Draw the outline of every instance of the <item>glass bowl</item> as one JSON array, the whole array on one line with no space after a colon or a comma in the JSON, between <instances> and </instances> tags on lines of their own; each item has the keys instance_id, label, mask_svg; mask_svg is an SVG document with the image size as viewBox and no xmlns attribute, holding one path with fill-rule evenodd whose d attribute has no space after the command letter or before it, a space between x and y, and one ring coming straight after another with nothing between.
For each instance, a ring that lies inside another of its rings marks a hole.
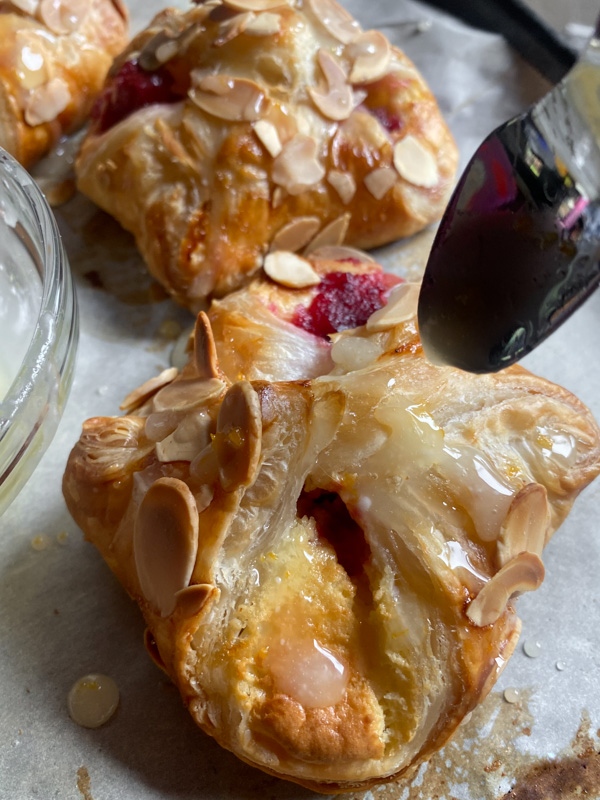
<instances>
[{"instance_id":1,"label":"glass bowl","mask_svg":"<svg viewBox=\"0 0 600 800\"><path fill-rule=\"evenodd\" d=\"M55 219L41 192L31 177L13 158L0 148L0 515L4 511L28 479L54 436L71 386L78 335L78 314L70 270Z\"/></svg>"}]
</instances>

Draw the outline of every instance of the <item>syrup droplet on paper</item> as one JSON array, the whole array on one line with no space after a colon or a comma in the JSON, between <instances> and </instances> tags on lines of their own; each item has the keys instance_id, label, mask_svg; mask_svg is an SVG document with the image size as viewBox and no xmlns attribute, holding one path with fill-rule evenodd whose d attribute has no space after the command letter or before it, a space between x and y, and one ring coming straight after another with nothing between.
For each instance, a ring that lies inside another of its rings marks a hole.
<instances>
[{"instance_id":1,"label":"syrup droplet on paper","mask_svg":"<svg viewBox=\"0 0 600 800\"><path fill-rule=\"evenodd\" d=\"M504 698L506 702L512 704L516 703L520 699L520 695L518 690L514 688L510 687L504 690Z\"/></svg>"},{"instance_id":2,"label":"syrup droplet on paper","mask_svg":"<svg viewBox=\"0 0 600 800\"><path fill-rule=\"evenodd\" d=\"M49 541L48 537L44 535L36 536L32 541L31 544L34 550L39 551L45 550L49 545Z\"/></svg>"},{"instance_id":3,"label":"syrup droplet on paper","mask_svg":"<svg viewBox=\"0 0 600 800\"><path fill-rule=\"evenodd\" d=\"M526 655L531 658L536 658L540 655L542 648L540 642L534 639L530 639L525 642L523 646L523 649Z\"/></svg>"},{"instance_id":4,"label":"syrup droplet on paper","mask_svg":"<svg viewBox=\"0 0 600 800\"><path fill-rule=\"evenodd\" d=\"M69 713L74 722L86 728L96 728L106 723L116 711L119 701L119 690L114 680L108 676L100 674L90 674L79 679L72 687L69 693L67 702Z\"/></svg>"},{"instance_id":5,"label":"syrup droplet on paper","mask_svg":"<svg viewBox=\"0 0 600 800\"><path fill-rule=\"evenodd\" d=\"M566 667L566 666L565 662L558 660L560 661L557 661L555 666L558 671L564 671Z\"/></svg>"}]
</instances>

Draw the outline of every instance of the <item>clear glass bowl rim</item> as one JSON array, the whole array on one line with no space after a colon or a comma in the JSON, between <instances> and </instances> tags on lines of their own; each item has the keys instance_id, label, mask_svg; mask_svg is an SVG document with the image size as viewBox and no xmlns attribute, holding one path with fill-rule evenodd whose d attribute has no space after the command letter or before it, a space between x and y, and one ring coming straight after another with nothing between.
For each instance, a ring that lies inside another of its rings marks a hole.
<instances>
[{"instance_id":1,"label":"clear glass bowl rim","mask_svg":"<svg viewBox=\"0 0 600 800\"><path fill-rule=\"evenodd\" d=\"M11 501L33 471L55 432L72 382L74 362L79 330L77 303L70 270L57 224L44 196L31 176L13 157L0 148L0 171L15 193L31 212L38 253L43 264L42 295L35 328L24 359L6 395L0 402L0 514ZM56 365L56 382L48 387L47 401L32 425L24 425L24 433L9 440L10 453L3 452L6 441L19 419L26 418L33 393L35 379L38 374L47 374L52 364ZM11 474L30 450L27 467L23 468L18 479L11 479ZM48 413L54 392L56 392L56 414ZM8 496L2 496L3 484L9 483ZM40 325L44 320L50 325Z\"/></svg>"}]
</instances>

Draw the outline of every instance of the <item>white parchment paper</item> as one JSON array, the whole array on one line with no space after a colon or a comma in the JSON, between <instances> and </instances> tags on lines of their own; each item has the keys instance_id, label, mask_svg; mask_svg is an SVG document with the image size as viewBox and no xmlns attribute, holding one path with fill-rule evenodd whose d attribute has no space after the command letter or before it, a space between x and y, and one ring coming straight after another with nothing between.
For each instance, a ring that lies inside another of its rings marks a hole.
<instances>
[{"instance_id":1,"label":"white parchment paper","mask_svg":"<svg viewBox=\"0 0 600 800\"><path fill-rule=\"evenodd\" d=\"M193 321L189 315L161 296L148 278L127 234L80 195L56 212L75 276L81 313L81 338L73 390L57 435L30 482L0 521L0 800L142 800L312 798L314 793L267 776L237 761L195 727L171 684L148 658L142 646L143 620L92 546L85 543L66 511L59 488L65 461L86 417L117 414L119 401L132 388L167 365L176 333ZM518 687L528 704L514 706L514 714L530 721L496 737L491 752L503 766L484 771L481 760L508 705L496 692L462 735L413 780L355 795L366 800L376 797L403 800L433 797L433 778L443 787L436 796L472 800L501 797L513 784L520 761L562 753L587 713L594 731L600 724L600 542L595 514L600 502L600 483L595 484L579 499L571 516L545 551L547 577L540 590L519 600L524 642L535 639L542 645L538 659L527 658L520 645L496 689ZM542 80L510 51L501 38L470 30L458 22L407 0L347 0L347 5L366 28L378 26L413 58L431 85L461 148L462 167L486 133L540 97L547 88ZM595 336L600 332L600 297L598 293L556 334L527 359L527 367L570 388L600 416L600 370ZM67 713L66 696L75 679L90 672L108 673L122 690L119 713L103 728L88 731L73 724ZM400 248L387 248L383 260L389 267L411 274L423 267L432 234L426 233ZM161 6L160 0L132 0L134 30L144 25ZM33 550L32 539L44 535L47 548Z\"/></svg>"}]
</instances>

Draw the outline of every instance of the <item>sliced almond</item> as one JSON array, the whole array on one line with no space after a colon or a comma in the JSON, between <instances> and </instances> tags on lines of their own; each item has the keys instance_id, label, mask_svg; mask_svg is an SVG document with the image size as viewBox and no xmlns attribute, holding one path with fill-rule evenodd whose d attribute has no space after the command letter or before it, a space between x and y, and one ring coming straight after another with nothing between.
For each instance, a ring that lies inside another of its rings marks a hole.
<instances>
[{"instance_id":1,"label":"sliced almond","mask_svg":"<svg viewBox=\"0 0 600 800\"><path fill-rule=\"evenodd\" d=\"M11 5L28 14L33 15L36 13L38 6L38 0L11 0Z\"/></svg>"},{"instance_id":2,"label":"sliced almond","mask_svg":"<svg viewBox=\"0 0 600 800\"><path fill-rule=\"evenodd\" d=\"M124 399L119 408L127 413L129 413L140 406L164 386L173 381L178 374L178 368L171 367L164 370L158 375L153 377L131 392Z\"/></svg>"},{"instance_id":3,"label":"sliced almond","mask_svg":"<svg viewBox=\"0 0 600 800\"><path fill-rule=\"evenodd\" d=\"M378 200L382 199L397 181L398 175L396 171L391 167L384 166L376 169L367 174L364 179L365 185L371 194Z\"/></svg>"},{"instance_id":4,"label":"sliced almond","mask_svg":"<svg viewBox=\"0 0 600 800\"><path fill-rule=\"evenodd\" d=\"M367 83L373 82L383 77L388 71L391 60L391 48L388 40L380 31L370 30L359 35L357 39L349 45L345 53L354 61L349 77L349 81L354 84Z\"/></svg>"},{"instance_id":5,"label":"sliced almond","mask_svg":"<svg viewBox=\"0 0 600 800\"><path fill-rule=\"evenodd\" d=\"M275 209L281 206L285 196L284 190L280 187L276 187L273 192L272 199L272 208Z\"/></svg>"},{"instance_id":6,"label":"sliced almond","mask_svg":"<svg viewBox=\"0 0 600 800\"><path fill-rule=\"evenodd\" d=\"M421 144L420 140L409 134L395 145L393 159L395 168L403 179L414 185L426 188L431 188L437 185L439 177L436 161L432 153Z\"/></svg>"},{"instance_id":7,"label":"sliced almond","mask_svg":"<svg viewBox=\"0 0 600 800\"><path fill-rule=\"evenodd\" d=\"M477 596L470 604L467 609L467 615L473 624L479 627L483 627L495 623L503 613L510 598L515 594L537 589L543 581L545 573L543 564L538 555L525 552L518 555L508 562L482 587Z\"/></svg>"},{"instance_id":8,"label":"sliced almond","mask_svg":"<svg viewBox=\"0 0 600 800\"><path fill-rule=\"evenodd\" d=\"M213 422L205 411L192 411L184 416L173 432L155 445L157 459L162 463L178 461L186 461L191 462L210 442L210 430Z\"/></svg>"},{"instance_id":9,"label":"sliced almond","mask_svg":"<svg viewBox=\"0 0 600 800\"><path fill-rule=\"evenodd\" d=\"M212 584L193 584L178 592L176 597L177 613L184 617L193 617L200 613L210 598L216 594L217 590Z\"/></svg>"},{"instance_id":10,"label":"sliced almond","mask_svg":"<svg viewBox=\"0 0 600 800\"><path fill-rule=\"evenodd\" d=\"M241 381L234 384L228 391L220 408L217 423L217 431L213 440L213 447L217 456L220 483L225 492L230 492L241 486L248 486L252 484L257 472L261 450L262 422L259 397L249 382Z\"/></svg>"},{"instance_id":11,"label":"sliced almond","mask_svg":"<svg viewBox=\"0 0 600 800\"><path fill-rule=\"evenodd\" d=\"M281 285L291 288L303 288L319 284L321 280L319 275L315 271L309 261L293 253L281 250L266 255L263 265L265 273L273 280Z\"/></svg>"},{"instance_id":12,"label":"sliced almond","mask_svg":"<svg viewBox=\"0 0 600 800\"><path fill-rule=\"evenodd\" d=\"M328 246L340 246L343 242L347 232L351 217L351 213L345 213L334 220L322 229L318 235L313 239L305 250L305 255L311 254L315 250Z\"/></svg>"},{"instance_id":13,"label":"sliced almond","mask_svg":"<svg viewBox=\"0 0 600 800\"><path fill-rule=\"evenodd\" d=\"M281 26L281 16L278 14L266 12L256 16L246 28L245 33L252 36L271 36L279 33Z\"/></svg>"},{"instance_id":14,"label":"sliced almond","mask_svg":"<svg viewBox=\"0 0 600 800\"><path fill-rule=\"evenodd\" d=\"M406 282L394 287L390 293L388 303L370 316L365 326L369 332L378 332L390 329L416 316L420 289L420 283L415 283Z\"/></svg>"},{"instance_id":15,"label":"sliced almond","mask_svg":"<svg viewBox=\"0 0 600 800\"><path fill-rule=\"evenodd\" d=\"M189 93L190 99L204 111L216 117L230 121L254 121L259 119L266 99L263 91L254 81L222 75L216 75L203 78L198 85L192 88Z\"/></svg>"},{"instance_id":16,"label":"sliced almond","mask_svg":"<svg viewBox=\"0 0 600 800\"><path fill-rule=\"evenodd\" d=\"M327 246L320 247L312 251L310 255L312 260L356 261L362 263L375 263L375 259L365 252L357 249L345 246Z\"/></svg>"},{"instance_id":17,"label":"sliced almond","mask_svg":"<svg viewBox=\"0 0 600 800\"><path fill-rule=\"evenodd\" d=\"M89 3L85 0L41 0L39 7L39 16L51 31L57 34L62 35L71 33L79 28L87 15L90 7Z\"/></svg>"},{"instance_id":18,"label":"sliced almond","mask_svg":"<svg viewBox=\"0 0 600 800\"><path fill-rule=\"evenodd\" d=\"M71 100L71 94L65 81L60 78L54 78L32 91L26 101L24 117L27 124L34 127L40 124L53 121L66 109Z\"/></svg>"},{"instance_id":19,"label":"sliced almond","mask_svg":"<svg viewBox=\"0 0 600 800\"><path fill-rule=\"evenodd\" d=\"M545 487L536 483L530 483L523 487L513 499L501 528L497 543L497 557L501 567L521 552L528 552L541 556L546 541L546 537L550 523L550 510Z\"/></svg>"},{"instance_id":20,"label":"sliced almond","mask_svg":"<svg viewBox=\"0 0 600 800\"><path fill-rule=\"evenodd\" d=\"M157 69L176 55L180 48L181 44L180 40L170 35L165 31L159 31L156 35L151 38L145 45L140 53L138 60L141 67L147 71L152 71Z\"/></svg>"},{"instance_id":21,"label":"sliced almond","mask_svg":"<svg viewBox=\"0 0 600 800\"><path fill-rule=\"evenodd\" d=\"M316 157L317 151L317 143L314 137L298 134L285 144L280 154L273 163L272 176L273 181L287 190L289 194L294 195L300 194L321 181L325 174L325 170Z\"/></svg>"},{"instance_id":22,"label":"sliced almond","mask_svg":"<svg viewBox=\"0 0 600 800\"><path fill-rule=\"evenodd\" d=\"M256 135L272 157L275 158L281 153L282 145L277 129L274 124L266 120L258 120L253 127Z\"/></svg>"},{"instance_id":23,"label":"sliced almond","mask_svg":"<svg viewBox=\"0 0 600 800\"><path fill-rule=\"evenodd\" d=\"M359 36L362 30L358 22L343 8L334 0L307 0L308 7L333 37L344 44L352 42Z\"/></svg>"},{"instance_id":24,"label":"sliced almond","mask_svg":"<svg viewBox=\"0 0 600 800\"><path fill-rule=\"evenodd\" d=\"M179 378L158 391L153 400L154 411L179 410L196 408L218 398L227 388L223 380L216 378L206 380L199 378L187 379Z\"/></svg>"},{"instance_id":25,"label":"sliced almond","mask_svg":"<svg viewBox=\"0 0 600 800\"><path fill-rule=\"evenodd\" d=\"M224 20L220 25L218 35L214 42L215 46L222 46L235 38L244 32L250 23L254 20L256 15L251 11L238 14L231 18Z\"/></svg>"},{"instance_id":26,"label":"sliced almond","mask_svg":"<svg viewBox=\"0 0 600 800\"><path fill-rule=\"evenodd\" d=\"M322 47L318 52L318 60L326 80L327 88L323 89L312 87L308 87L308 93L315 105L324 116L331 120L338 121L347 119L353 111L354 105L354 96L352 90L346 79L346 74L341 66L334 56Z\"/></svg>"},{"instance_id":27,"label":"sliced almond","mask_svg":"<svg viewBox=\"0 0 600 800\"><path fill-rule=\"evenodd\" d=\"M321 220L317 217L306 216L304 217L298 217L282 227L275 235L271 243L270 252L282 250L295 253L307 244L315 235L321 225Z\"/></svg>"},{"instance_id":28,"label":"sliced almond","mask_svg":"<svg viewBox=\"0 0 600 800\"><path fill-rule=\"evenodd\" d=\"M210 485L204 484L194 495L199 514L206 510L211 503L214 497L214 488Z\"/></svg>"},{"instance_id":29,"label":"sliced almond","mask_svg":"<svg viewBox=\"0 0 600 800\"><path fill-rule=\"evenodd\" d=\"M327 180L336 191L344 204L346 205L352 201L356 191L356 183L354 177L349 173L336 170L331 170L327 175Z\"/></svg>"},{"instance_id":30,"label":"sliced almond","mask_svg":"<svg viewBox=\"0 0 600 800\"><path fill-rule=\"evenodd\" d=\"M218 462L215 450L211 444L205 447L194 459L190 465L190 475L203 484L208 485L214 483L218 476Z\"/></svg>"},{"instance_id":31,"label":"sliced almond","mask_svg":"<svg viewBox=\"0 0 600 800\"><path fill-rule=\"evenodd\" d=\"M187 485L183 481L173 478L160 478L149 488L139 506L134 528L133 545L135 563L141 590L148 603L163 617L169 616L176 607L176 593L188 585L192 575L198 548L198 513L193 495Z\"/></svg>"},{"instance_id":32,"label":"sliced almond","mask_svg":"<svg viewBox=\"0 0 600 800\"><path fill-rule=\"evenodd\" d=\"M286 0L225 0L226 5L234 9L241 11L253 11L255 12L266 11L280 7L290 5Z\"/></svg>"},{"instance_id":33,"label":"sliced almond","mask_svg":"<svg viewBox=\"0 0 600 800\"><path fill-rule=\"evenodd\" d=\"M223 377L218 365L218 359L216 347L210 321L205 312L199 312L193 334L193 363L197 373L200 378L206 380Z\"/></svg>"}]
</instances>

